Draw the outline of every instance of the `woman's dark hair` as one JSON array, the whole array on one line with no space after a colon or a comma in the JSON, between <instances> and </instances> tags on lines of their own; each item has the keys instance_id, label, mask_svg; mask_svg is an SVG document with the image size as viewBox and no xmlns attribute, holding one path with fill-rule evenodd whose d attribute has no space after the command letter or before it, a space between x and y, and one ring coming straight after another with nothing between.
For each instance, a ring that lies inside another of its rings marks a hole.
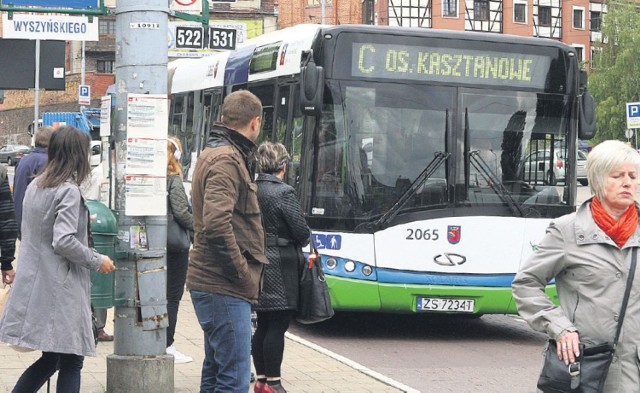
<instances>
[{"instance_id":1,"label":"woman's dark hair","mask_svg":"<svg viewBox=\"0 0 640 393\"><path fill-rule=\"evenodd\" d=\"M89 159L90 137L82 131L74 127L68 126L62 126L54 131L49 142L48 151L48 162L43 172L39 177L38 186L44 188L48 188L57 187L69 179L79 185L90 175L91 171Z\"/></svg>"}]
</instances>

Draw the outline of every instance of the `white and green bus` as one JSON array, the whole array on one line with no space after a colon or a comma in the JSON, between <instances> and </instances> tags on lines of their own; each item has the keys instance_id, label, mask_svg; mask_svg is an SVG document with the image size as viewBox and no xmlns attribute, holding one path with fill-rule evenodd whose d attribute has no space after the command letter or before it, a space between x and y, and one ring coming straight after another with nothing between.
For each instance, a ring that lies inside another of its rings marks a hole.
<instances>
[{"instance_id":1,"label":"white and green bus","mask_svg":"<svg viewBox=\"0 0 640 393\"><path fill-rule=\"evenodd\" d=\"M179 60L171 66L171 133L181 138L191 155L186 154L184 165L191 169L213 123L219 119L222 99L233 90L247 89L258 95L264 106L262 140L282 141L293 156L285 180L296 188L328 281L334 309L406 313L435 312L474 314L516 313L510 286L519 265L531 254L551 219L575 211L577 139L589 139L595 134L594 101L586 90L586 75L573 48L553 40L493 34L355 25L328 26L301 25L250 39L235 50L196 60Z\"/></svg>"}]
</instances>

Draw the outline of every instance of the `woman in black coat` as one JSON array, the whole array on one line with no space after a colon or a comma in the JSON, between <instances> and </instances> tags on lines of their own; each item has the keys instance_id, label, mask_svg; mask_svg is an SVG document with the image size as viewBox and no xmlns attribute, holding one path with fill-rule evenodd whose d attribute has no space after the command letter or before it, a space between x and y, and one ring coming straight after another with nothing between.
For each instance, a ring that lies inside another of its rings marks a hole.
<instances>
[{"instance_id":1,"label":"woman in black coat","mask_svg":"<svg viewBox=\"0 0 640 393\"><path fill-rule=\"evenodd\" d=\"M296 310L298 298L299 269L305 261L301 248L309 244L311 232L307 225L294 189L283 181L289 156L284 146L280 143L264 142L258 148L256 155L260 172L257 179L259 204L262 212L267 244L266 255L270 263L265 267L263 285L258 304L254 309L257 313L257 327L252 342L252 354L258 381L254 386L254 393L286 392L280 382L284 345L284 335Z\"/></svg>"}]
</instances>

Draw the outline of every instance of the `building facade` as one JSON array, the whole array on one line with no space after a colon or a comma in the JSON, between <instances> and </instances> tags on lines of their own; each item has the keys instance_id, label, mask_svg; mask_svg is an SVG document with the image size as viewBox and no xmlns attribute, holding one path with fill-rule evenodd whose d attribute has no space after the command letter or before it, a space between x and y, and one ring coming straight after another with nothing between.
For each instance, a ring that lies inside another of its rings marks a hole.
<instances>
[{"instance_id":1,"label":"building facade","mask_svg":"<svg viewBox=\"0 0 640 393\"><path fill-rule=\"evenodd\" d=\"M279 29L302 23L321 23L321 14L325 15L325 23L330 24L361 23L366 24L445 29L464 31L473 31L549 38L561 41L576 48L581 61L588 62L592 59L593 44L601 39L600 30L602 17L606 10L606 6L602 0L408 0L324 0L324 4L319 0L279 0Z\"/></svg>"}]
</instances>

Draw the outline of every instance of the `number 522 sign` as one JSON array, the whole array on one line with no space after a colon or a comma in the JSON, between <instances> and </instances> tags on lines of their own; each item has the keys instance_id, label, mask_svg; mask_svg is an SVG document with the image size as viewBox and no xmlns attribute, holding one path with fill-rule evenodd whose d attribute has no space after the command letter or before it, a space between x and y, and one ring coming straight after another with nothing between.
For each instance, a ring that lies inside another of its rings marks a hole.
<instances>
[{"instance_id":1,"label":"number 522 sign","mask_svg":"<svg viewBox=\"0 0 640 393\"><path fill-rule=\"evenodd\" d=\"M212 27L209 30L209 39L205 44L204 31L203 27L180 26L176 26L176 42L175 44L177 49L201 49L205 48L214 49L219 49L234 50L236 45L237 33L236 29L231 29Z\"/></svg>"}]
</instances>

